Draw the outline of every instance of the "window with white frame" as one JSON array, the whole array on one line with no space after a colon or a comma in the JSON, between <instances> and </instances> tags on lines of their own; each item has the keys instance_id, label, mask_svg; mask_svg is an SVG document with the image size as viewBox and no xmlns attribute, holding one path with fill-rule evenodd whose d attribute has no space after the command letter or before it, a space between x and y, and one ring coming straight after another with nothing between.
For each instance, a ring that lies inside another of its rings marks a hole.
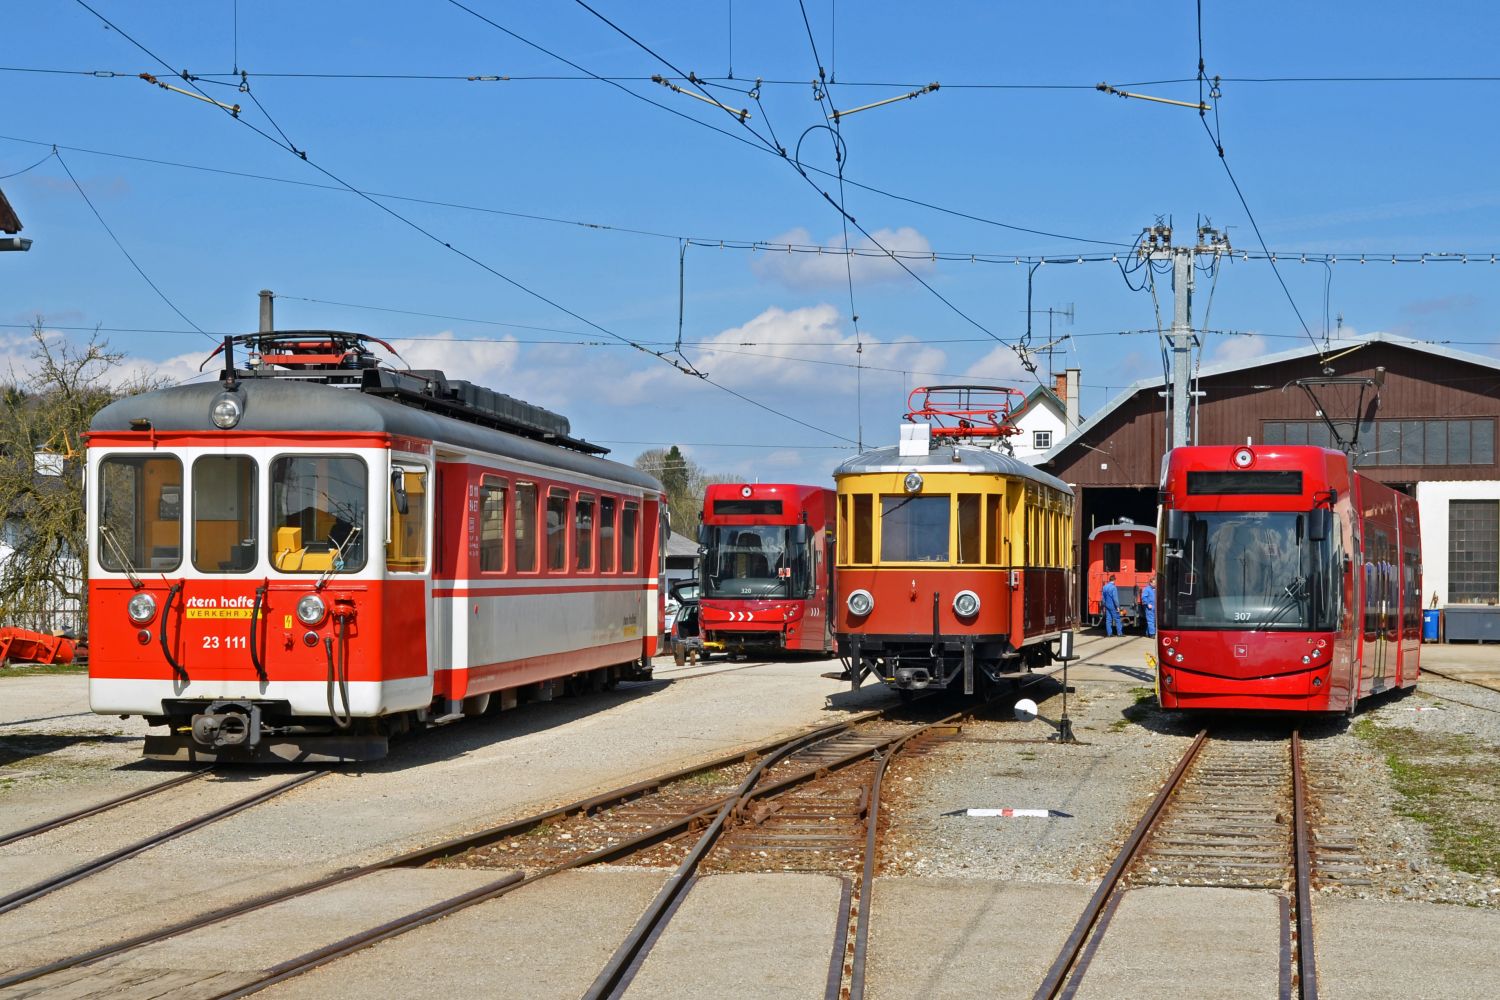
<instances>
[{"instance_id":1,"label":"window with white frame","mask_svg":"<svg viewBox=\"0 0 1500 1000\"><path fill-rule=\"evenodd\" d=\"M1033 438L1033 448L1040 450L1050 449L1052 445L1052 430L1036 430L1032 432Z\"/></svg>"}]
</instances>

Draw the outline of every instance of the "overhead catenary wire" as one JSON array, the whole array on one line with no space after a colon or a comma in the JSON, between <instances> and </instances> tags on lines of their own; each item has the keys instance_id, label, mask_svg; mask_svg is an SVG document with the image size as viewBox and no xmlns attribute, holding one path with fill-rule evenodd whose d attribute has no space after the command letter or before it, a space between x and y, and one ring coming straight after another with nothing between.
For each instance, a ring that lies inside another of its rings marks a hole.
<instances>
[{"instance_id":1,"label":"overhead catenary wire","mask_svg":"<svg viewBox=\"0 0 1500 1000\"><path fill-rule=\"evenodd\" d=\"M265 139L297 156L331 180L377 207L425 237L465 259L518 290L580 321L606 335L654 357L687 374L693 375L729 394L763 411L841 440L849 440L842 435L795 417L709 379L705 373L686 369L660 352L655 352L588 319L462 250L356 188L310 158L304 150L298 149L289 142L284 143L237 115L233 115L234 120L250 128ZM168 63L88 4L85 0L75 0L76 3L169 71L174 68ZM187 73L180 74L190 87L195 86Z\"/></svg>"},{"instance_id":2,"label":"overhead catenary wire","mask_svg":"<svg viewBox=\"0 0 1500 1000\"><path fill-rule=\"evenodd\" d=\"M80 196L122 254L145 282L172 311L198 333L212 340L213 338L184 313L148 274L115 233L77 179L58 150L54 148L51 155L55 156Z\"/></svg>"}]
</instances>

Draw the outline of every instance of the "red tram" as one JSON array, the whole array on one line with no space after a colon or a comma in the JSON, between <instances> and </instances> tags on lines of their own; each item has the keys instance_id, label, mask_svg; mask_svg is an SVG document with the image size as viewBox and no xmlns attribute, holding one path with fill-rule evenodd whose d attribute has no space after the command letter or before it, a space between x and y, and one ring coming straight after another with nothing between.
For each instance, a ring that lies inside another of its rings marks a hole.
<instances>
[{"instance_id":1,"label":"red tram","mask_svg":"<svg viewBox=\"0 0 1500 1000\"><path fill-rule=\"evenodd\" d=\"M938 386L915 389L899 445L864 453L843 463L835 472L838 496L836 637L856 688L871 673L904 695L923 688L960 688L965 695L1052 663L1060 633L1077 625L1076 547L1073 543L1074 494L1065 483L1005 453L1009 390L978 386Z\"/></svg>"},{"instance_id":2,"label":"red tram","mask_svg":"<svg viewBox=\"0 0 1500 1000\"><path fill-rule=\"evenodd\" d=\"M748 649L829 653L833 648L829 603L832 598L832 585L835 493L825 488L785 484L713 484L707 487L699 536L701 548L700 627L705 640L722 643L727 651L741 655Z\"/></svg>"},{"instance_id":3,"label":"red tram","mask_svg":"<svg viewBox=\"0 0 1500 1000\"><path fill-rule=\"evenodd\" d=\"M1154 528L1124 520L1095 528L1088 537L1088 566L1087 573L1089 623L1096 626L1103 624L1101 593L1103 585L1110 575L1115 575L1122 626L1135 628L1140 620L1139 593L1154 572L1156 549L1156 533Z\"/></svg>"},{"instance_id":4,"label":"red tram","mask_svg":"<svg viewBox=\"0 0 1500 1000\"><path fill-rule=\"evenodd\" d=\"M1360 699L1394 687L1413 688L1419 679L1421 556L1417 501L1353 471L1344 453L1312 446L1198 446L1172 449L1163 466L1158 631L1158 691L1162 707L1177 709L1239 709L1353 713Z\"/></svg>"},{"instance_id":5,"label":"red tram","mask_svg":"<svg viewBox=\"0 0 1500 1000\"><path fill-rule=\"evenodd\" d=\"M395 371L379 365L362 335L317 331L228 338L221 381L170 388L116 401L96 415L88 439L88 526L90 538L90 707L100 714L140 715L168 732L146 736L145 755L165 759L353 760L384 756L388 737L409 728L631 679L649 677L658 632L661 487L654 478L600 457L604 450L572 436L567 418L434 371ZM251 350L249 369L234 367L235 343Z\"/></svg>"}]
</instances>

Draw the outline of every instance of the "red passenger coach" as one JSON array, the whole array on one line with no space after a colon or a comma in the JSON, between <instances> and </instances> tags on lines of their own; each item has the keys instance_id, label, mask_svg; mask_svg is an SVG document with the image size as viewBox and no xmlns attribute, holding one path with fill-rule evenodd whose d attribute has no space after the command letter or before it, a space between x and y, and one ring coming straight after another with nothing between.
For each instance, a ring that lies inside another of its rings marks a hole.
<instances>
[{"instance_id":1,"label":"red passenger coach","mask_svg":"<svg viewBox=\"0 0 1500 1000\"><path fill-rule=\"evenodd\" d=\"M1140 617L1139 593L1154 572L1156 548L1156 533L1153 528L1123 520L1096 528L1089 534L1087 580L1090 623L1097 626L1103 623L1102 588L1109 576L1115 576L1119 598L1118 604L1123 625L1134 628Z\"/></svg>"},{"instance_id":2,"label":"red passenger coach","mask_svg":"<svg viewBox=\"0 0 1500 1000\"><path fill-rule=\"evenodd\" d=\"M786 484L712 485L707 488L699 537L702 549L700 601L701 627L706 640L722 642L733 653L743 653L747 648L828 653L834 648L828 607L832 598L833 542L835 495L831 489Z\"/></svg>"},{"instance_id":3,"label":"red passenger coach","mask_svg":"<svg viewBox=\"0 0 1500 1000\"><path fill-rule=\"evenodd\" d=\"M661 487L653 478L600 457L604 450L572 436L565 417L434 371L396 371L379 365L362 335L316 331L229 338L222 379L124 398L98 412L88 438L88 492L91 708L101 714L138 715L168 731L146 736L146 756L167 759L354 760L384 756L388 737L409 728L649 675L658 633ZM235 369L234 345L250 350L249 368Z\"/></svg>"},{"instance_id":4,"label":"red passenger coach","mask_svg":"<svg viewBox=\"0 0 1500 1000\"><path fill-rule=\"evenodd\" d=\"M1421 556L1417 501L1353 471L1344 453L1310 446L1202 447L1174 448L1166 458L1162 491L1158 640L1158 689L1162 707L1178 709L1252 709L1353 713L1361 698L1395 687L1414 688L1419 677Z\"/></svg>"}]
</instances>

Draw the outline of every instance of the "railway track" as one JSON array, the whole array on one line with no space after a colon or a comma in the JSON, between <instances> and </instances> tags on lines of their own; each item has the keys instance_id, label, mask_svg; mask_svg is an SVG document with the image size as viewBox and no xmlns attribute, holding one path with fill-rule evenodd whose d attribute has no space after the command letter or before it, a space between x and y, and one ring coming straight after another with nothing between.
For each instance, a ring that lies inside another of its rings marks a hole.
<instances>
[{"instance_id":1,"label":"railway track","mask_svg":"<svg viewBox=\"0 0 1500 1000\"><path fill-rule=\"evenodd\" d=\"M715 787L786 747L786 741L777 741L685 769L677 770L544 812L370 864L341 869L319 879L233 903L134 936L41 965L0 976L0 989L30 983L77 970L222 922L381 871L441 864L503 864L507 870L490 883L308 954L298 956L218 996L244 996L358 950L500 895L547 874L617 859L661 845L663 850L675 851L670 842L706 825L730 795L713 793ZM635 826L634 834L600 847L580 837L576 846L583 848L528 875L515 873L519 859L501 856L501 847L517 837L540 843L546 839L525 836L543 828L562 829L570 822L598 825L611 812L624 829ZM792 742L812 743L833 738L876 721L882 713L867 711L841 724L804 733ZM814 774L828 764L825 760L811 768Z\"/></svg>"},{"instance_id":2,"label":"railway track","mask_svg":"<svg viewBox=\"0 0 1500 1000\"><path fill-rule=\"evenodd\" d=\"M0 835L0 847L51 831L149 797L172 788L197 780L209 773L211 769L203 769L185 774L181 774L91 806Z\"/></svg>"},{"instance_id":3,"label":"railway track","mask_svg":"<svg viewBox=\"0 0 1500 1000\"><path fill-rule=\"evenodd\" d=\"M101 853L84 862L0 897L0 915L4 915L163 844L201 829L286 793L322 776L324 772L314 770L259 790L118 848ZM200 776L200 771L177 780L163 783L139 794L76 813L11 835L10 842L38 835L119 806L180 785Z\"/></svg>"},{"instance_id":4,"label":"railway track","mask_svg":"<svg viewBox=\"0 0 1500 1000\"><path fill-rule=\"evenodd\" d=\"M1212 739L1206 729L1197 735L1138 823L1083 912L1035 996L1039 1000L1072 996L1077 990L1124 894L1135 886L1159 885L1270 889L1281 893L1282 933L1280 995L1284 1000L1315 1000L1317 993L1311 902L1314 851L1310 834L1300 732L1278 741Z\"/></svg>"}]
</instances>

